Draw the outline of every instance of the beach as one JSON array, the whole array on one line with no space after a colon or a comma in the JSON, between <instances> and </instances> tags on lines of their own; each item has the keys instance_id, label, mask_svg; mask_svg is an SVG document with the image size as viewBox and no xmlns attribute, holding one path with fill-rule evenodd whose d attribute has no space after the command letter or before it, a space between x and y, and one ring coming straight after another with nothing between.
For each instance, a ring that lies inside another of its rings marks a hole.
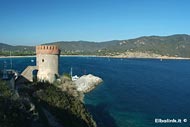
<instances>
[{"instance_id":1,"label":"beach","mask_svg":"<svg viewBox=\"0 0 190 127\"><path fill-rule=\"evenodd\" d=\"M182 59L187 60L189 60L190 58L182 57L166 56L156 55L152 54L154 55L146 55L148 54L144 55L138 55L134 54L130 55L132 54L128 55L127 55L122 54L113 56L109 55L111 56L107 55L102 56L96 55L60 55L60 57L99 57L114 58L125 58L123 59L127 58L130 59L130 58L134 59L132 58L138 58L143 59L141 58L146 59L161 59L159 60L165 59L169 59L184 60ZM23 58L36 57L36 55L32 55L28 56L0 56L0 58Z\"/></svg>"}]
</instances>

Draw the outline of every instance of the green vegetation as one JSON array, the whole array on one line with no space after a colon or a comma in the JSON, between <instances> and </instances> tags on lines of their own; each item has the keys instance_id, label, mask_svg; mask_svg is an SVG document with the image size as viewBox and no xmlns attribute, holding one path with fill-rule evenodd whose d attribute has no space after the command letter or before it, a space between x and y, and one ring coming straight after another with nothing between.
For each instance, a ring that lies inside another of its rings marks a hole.
<instances>
[{"instance_id":1,"label":"green vegetation","mask_svg":"<svg viewBox=\"0 0 190 127\"><path fill-rule=\"evenodd\" d=\"M7 99L11 97L12 95L12 93L5 81L0 80L0 97L2 98L6 98Z\"/></svg>"},{"instance_id":2,"label":"green vegetation","mask_svg":"<svg viewBox=\"0 0 190 127\"><path fill-rule=\"evenodd\" d=\"M62 80L57 84L60 84L56 86L52 84L46 83L42 83L36 82L32 84L26 84L21 86L18 90L19 95L10 90L6 82L0 80L0 119L1 119L0 123L0 127L27 127L25 126L32 127L51 127L52 125L51 120L44 111L44 109L46 110L55 117L57 122L65 127L96 127L96 124L87 110L85 106L82 102L80 98L80 94L76 92L70 79L66 76L62 76Z\"/></svg>"},{"instance_id":3,"label":"green vegetation","mask_svg":"<svg viewBox=\"0 0 190 127\"><path fill-rule=\"evenodd\" d=\"M25 111L22 105L20 100L16 99L13 99L14 93L10 91L10 90L7 85L6 82L2 81L0 81L0 121L0 126L3 127L24 127L29 126L30 122L30 117L28 113L26 112Z\"/></svg>"},{"instance_id":4,"label":"green vegetation","mask_svg":"<svg viewBox=\"0 0 190 127\"><path fill-rule=\"evenodd\" d=\"M62 77L63 77L67 78L71 80L72 78L70 74L66 73L64 73Z\"/></svg>"},{"instance_id":5,"label":"green vegetation","mask_svg":"<svg viewBox=\"0 0 190 127\"><path fill-rule=\"evenodd\" d=\"M62 90L51 84L45 83L39 83L36 85L34 85L35 91L35 99L39 101L37 102L53 114L59 121L61 123L65 126L63 127L95 127L96 125L91 116L86 109L83 103L77 98L73 96L67 92Z\"/></svg>"},{"instance_id":6,"label":"green vegetation","mask_svg":"<svg viewBox=\"0 0 190 127\"><path fill-rule=\"evenodd\" d=\"M19 56L34 55L35 53L35 47L31 46L14 46L1 43L0 44L0 56L10 56L10 55L15 56Z\"/></svg>"},{"instance_id":7,"label":"green vegetation","mask_svg":"<svg viewBox=\"0 0 190 127\"><path fill-rule=\"evenodd\" d=\"M11 55L14 56L24 56L33 55L36 53L33 51L23 51L25 52L21 51L11 51ZM4 52L0 51L0 56L10 56L10 51L2 51Z\"/></svg>"}]
</instances>

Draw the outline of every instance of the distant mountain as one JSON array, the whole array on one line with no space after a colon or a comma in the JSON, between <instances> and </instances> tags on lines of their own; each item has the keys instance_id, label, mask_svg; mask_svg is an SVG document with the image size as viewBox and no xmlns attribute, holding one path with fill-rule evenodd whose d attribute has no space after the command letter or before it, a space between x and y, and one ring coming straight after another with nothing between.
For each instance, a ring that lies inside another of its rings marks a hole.
<instances>
[{"instance_id":1,"label":"distant mountain","mask_svg":"<svg viewBox=\"0 0 190 127\"><path fill-rule=\"evenodd\" d=\"M0 43L0 55L10 55L10 50L13 56L14 55L32 55L33 54L34 56L35 52L35 47L33 46L14 46L2 43Z\"/></svg>"},{"instance_id":2,"label":"distant mountain","mask_svg":"<svg viewBox=\"0 0 190 127\"><path fill-rule=\"evenodd\" d=\"M59 42L47 43L49 44L53 44L57 45L61 48L63 53L74 54L86 54L105 55L109 55L109 54L113 55L125 52L134 52L153 53L163 55L171 56L190 57L190 36L185 34L176 34L178 35L166 36L145 36L133 39L125 40L116 40L104 42L96 42L78 41L72 42L74 41L69 42L61 41L63 42Z\"/></svg>"},{"instance_id":3,"label":"distant mountain","mask_svg":"<svg viewBox=\"0 0 190 127\"><path fill-rule=\"evenodd\" d=\"M188 35L183 34L181 35L175 35L162 37L158 36L152 36L136 38L137 39L124 40L117 43L117 46L113 47L110 47L107 49L121 52L129 51L136 52L143 52L154 53L163 55L172 56L190 57L190 36Z\"/></svg>"},{"instance_id":4,"label":"distant mountain","mask_svg":"<svg viewBox=\"0 0 190 127\"><path fill-rule=\"evenodd\" d=\"M0 43L0 48L3 49L1 48L13 47L13 46L3 43Z\"/></svg>"},{"instance_id":5,"label":"distant mountain","mask_svg":"<svg viewBox=\"0 0 190 127\"><path fill-rule=\"evenodd\" d=\"M93 55L117 55L122 53L131 52L139 52L153 54L151 53L169 56L190 57L190 35L182 34L175 34L177 35L165 36L145 36L133 39L123 40L116 40L104 42L99 42L79 41L62 41L58 42L46 43L47 44L51 44L58 45L62 51L62 54L66 54ZM21 51L26 51L26 50L30 51L34 51L35 49L34 47L30 46L13 46L0 43L0 49L12 50Z\"/></svg>"},{"instance_id":6,"label":"distant mountain","mask_svg":"<svg viewBox=\"0 0 190 127\"><path fill-rule=\"evenodd\" d=\"M46 45L51 44L59 46L62 52L62 53L67 54L65 53L71 54L69 53L78 54L96 54L98 51L107 49L108 47L112 47L116 46L118 42L121 42L117 40L113 41L101 42L97 42L81 41L67 41L67 42L65 41L55 42L43 44Z\"/></svg>"}]
</instances>

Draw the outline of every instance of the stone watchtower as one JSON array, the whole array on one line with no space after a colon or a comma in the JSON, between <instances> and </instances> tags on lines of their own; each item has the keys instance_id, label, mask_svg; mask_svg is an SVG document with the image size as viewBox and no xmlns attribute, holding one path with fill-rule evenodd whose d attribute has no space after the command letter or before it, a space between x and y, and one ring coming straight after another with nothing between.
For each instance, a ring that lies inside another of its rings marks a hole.
<instances>
[{"instance_id":1,"label":"stone watchtower","mask_svg":"<svg viewBox=\"0 0 190 127\"><path fill-rule=\"evenodd\" d=\"M36 63L38 70L37 77L39 81L50 81L48 82L53 83L57 76L59 76L59 72L58 74L59 68L59 62L60 50L57 46L53 45L39 45L41 46L36 46Z\"/></svg>"}]
</instances>

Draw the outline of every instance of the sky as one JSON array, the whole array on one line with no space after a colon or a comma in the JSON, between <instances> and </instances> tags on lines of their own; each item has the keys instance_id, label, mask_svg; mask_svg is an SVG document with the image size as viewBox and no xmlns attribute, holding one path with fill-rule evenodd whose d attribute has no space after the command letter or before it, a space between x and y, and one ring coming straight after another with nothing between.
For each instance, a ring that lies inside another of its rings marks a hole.
<instances>
[{"instance_id":1,"label":"sky","mask_svg":"<svg viewBox=\"0 0 190 127\"><path fill-rule=\"evenodd\" d=\"M100 41L118 40L129 39L144 36L149 36L153 35L164 36L175 34L190 34L190 0L0 0L0 43L5 43L13 45L36 45L44 43L59 41L76 41L80 40L102 42Z\"/></svg>"}]
</instances>

